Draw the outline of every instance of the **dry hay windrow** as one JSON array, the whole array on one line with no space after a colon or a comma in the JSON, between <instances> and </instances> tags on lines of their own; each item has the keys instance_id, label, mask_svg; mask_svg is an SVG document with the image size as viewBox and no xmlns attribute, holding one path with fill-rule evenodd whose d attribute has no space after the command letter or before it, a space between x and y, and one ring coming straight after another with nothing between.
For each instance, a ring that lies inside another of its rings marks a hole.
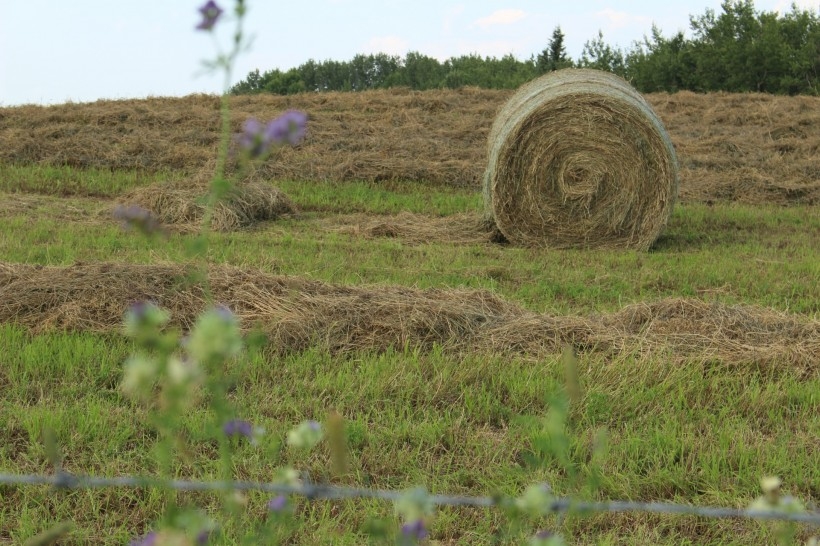
<instances>
[{"instance_id":1,"label":"dry hay windrow","mask_svg":"<svg viewBox=\"0 0 820 546\"><path fill-rule=\"evenodd\" d=\"M306 93L288 96L259 95L231 97L232 130L238 132L249 115L266 121L293 107L309 114L307 139L298 147L279 149L261 168L265 179L356 181L417 181L480 189L487 161L486 147L489 132L498 110L509 98L512 92L468 88L423 91L393 89L356 92ZM669 131L680 163L680 201L787 205L820 203L820 97L678 92L643 95ZM32 105L0 108L0 162L11 164L62 165L157 172L172 170L194 175L215 156L219 140L219 96L193 95L180 98L157 98L64 104L45 107Z\"/></svg>"},{"instance_id":2,"label":"dry hay windrow","mask_svg":"<svg viewBox=\"0 0 820 546\"><path fill-rule=\"evenodd\" d=\"M550 73L522 86L499 111L489 135L488 163L484 180L484 196L487 220L493 221L505 238L516 244L559 248L590 247L648 249L666 225L678 192L677 161L673 145L663 125L644 98L624 80L610 73L586 69L568 69Z\"/></svg>"},{"instance_id":3,"label":"dry hay windrow","mask_svg":"<svg viewBox=\"0 0 820 546\"><path fill-rule=\"evenodd\" d=\"M402 212L396 215L386 215L358 214L337 216L323 220L319 225L330 231L367 239L380 238L396 238L407 244L422 244L431 242L453 244L481 244L495 241L495 233L487 227L483 218L477 213L463 213L444 216L431 216L407 212Z\"/></svg>"},{"instance_id":4,"label":"dry hay windrow","mask_svg":"<svg viewBox=\"0 0 820 546\"><path fill-rule=\"evenodd\" d=\"M108 203L97 198L74 197L69 199L55 196L23 193L10 193L0 192L0 216L25 216L29 218L44 217L55 221L85 224L100 224L111 221L111 214Z\"/></svg>"},{"instance_id":5,"label":"dry hay windrow","mask_svg":"<svg viewBox=\"0 0 820 546\"><path fill-rule=\"evenodd\" d=\"M121 206L136 205L149 210L162 225L171 227L175 231L192 231L200 229L207 207L207 200L209 192L209 182L201 176L196 181L188 180L154 184L132 190L117 200ZM298 213L297 207L287 195L269 183L257 180L243 180L232 187L225 196L214 204L210 227L216 231L227 232L249 227L260 221L273 220L285 215L292 215Z\"/></svg>"},{"instance_id":6,"label":"dry hay windrow","mask_svg":"<svg viewBox=\"0 0 820 546\"><path fill-rule=\"evenodd\" d=\"M820 321L753 306L731 305L677 298L630 305L615 313L589 316L559 316L529 312L486 291L458 289L419 289L391 286L344 287L296 277L277 276L226 266L213 266L208 270L213 299L231 308L246 326L259 326L269 337L272 348L285 353L318 346L334 354L365 351L441 346L448 350L510 354L536 359L555 354L567 343L581 350L615 355L653 355L675 361L690 359L737 363L791 364L809 374L817 374L820 361ZM201 286L190 281L194 268L181 265L78 264L67 267L45 267L0 262L0 322L21 324L37 332L54 329L106 332L119 332L124 312L133 301L152 301L170 311L176 326L188 328L207 301Z\"/></svg>"},{"instance_id":7,"label":"dry hay windrow","mask_svg":"<svg viewBox=\"0 0 820 546\"><path fill-rule=\"evenodd\" d=\"M522 312L488 292L460 290L421 290L399 287L357 288L331 285L301 278L269 275L228 266L214 266L209 269L209 284L214 300L228 306L248 326L260 324L269 335L273 346L284 351L302 350L317 344L335 353L364 349L382 350L389 347L430 346L435 343L446 344L469 338L483 323ZM6 298L0 309L0 322L16 322L40 331L50 328L107 332L119 330L126 308L135 301L151 301L169 310L177 325L188 328L207 301L201 284L191 282L197 269L183 265L141 265L98 263L60 267L43 267L15 264L0 264L0 297Z\"/></svg>"}]
</instances>

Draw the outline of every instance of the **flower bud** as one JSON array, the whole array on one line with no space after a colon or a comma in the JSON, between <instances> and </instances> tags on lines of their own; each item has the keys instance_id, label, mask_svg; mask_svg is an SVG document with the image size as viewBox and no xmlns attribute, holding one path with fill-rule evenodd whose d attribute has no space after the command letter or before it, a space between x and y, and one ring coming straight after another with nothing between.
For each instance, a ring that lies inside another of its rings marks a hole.
<instances>
[{"instance_id":1,"label":"flower bud","mask_svg":"<svg viewBox=\"0 0 820 546\"><path fill-rule=\"evenodd\" d=\"M121 389L128 395L135 398L142 396L153 385L157 378L159 370L159 366L156 359L141 355L136 355L131 357L126 361L125 365L123 378L121 384Z\"/></svg>"},{"instance_id":2,"label":"flower bud","mask_svg":"<svg viewBox=\"0 0 820 546\"><path fill-rule=\"evenodd\" d=\"M140 341L152 336L158 336L159 330L166 325L170 318L168 313L151 302L136 302L130 306L126 313L124 321L124 326L125 334L132 338Z\"/></svg>"},{"instance_id":3,"label":"flower bud","mask_svg":"<svg viewBox=\"0 0 820 546\"><path fill-rule=\"evenodd\" d=\"M403 521L413 523L424 519L433 513L433 504L427 492L424 488L414 488L404 493L400 498L395 501L394 506L395 513Z\"/></svg>"},{"instance_id":4,"label":"flower bud","mask_svg":"<svg viewBox=\"0 0 820 546\"><path fill-rule=\"evenodd\" d=\"M278 481L292 487L298 487L302 486L301 473L295 469L291 467L286 467L281 469L278 473Z\"/></svg>"},{"instance_id":5,"label":"flower bud","mask_svg":"<svg viewBox=\"0 0 820 546\"><path fill-rule=\"evenodd\" d=\"M188 353L195 361L203 363L211 363L229 359L239 354L243 348L243 344L238 322L233 314L225 307L219 306L208 310L200 315L189 337L187 348Z\"/></svg>"},{"instance_id":6,"label":"flower bud","mask_svg":"<svg viewBox=\"0 0 820 546\"><path fill-rule=\"evenodd\" d=\"M288 505L288 500L286 496L280 494L272 499L267 503L267 507L268 511L276 513L282 513L287 509Z\"/></svg>"},{"instance_id":7,"label":"flower bud","mask_svg":"<svg viewBox=\"0 0 820 546\"><path fill-rule=\"evenodd\" d=\"M323 437L323 432L320 424L315 421L305 421L290 431L287 436L287 442L289 446L298 449L312 449Z\"/></svg>"},{"instance_id":8,"label":"flower bud","mask_svg":"<svg viewBox=\"0 0 820 546\"><path fill-rule=\"evenodd\" d=\"M542 530L537 533L530 539L529 544L531 546L565 546L566 543L561 535L552 532L548 530Z\"/></svg>"},{"instance_id":9,"label":"flower bud","mask_svg":"<svg viewBox=\"0 0 820 546\"><path fill-rule=\"evenodd\" d=\"M171 356L167 363L167 372L168 378L172 385L177 386L183 386L194 382L199 379L201 375L201 371L196 362L189 360L184 360L176 356Z\"/></svg>"},{"instance_id":10,"label":"flower bud","mask_svg":"<svg viewBox=\"0 0 820 546\"><path fill-rule=\"evenodd\" d=\"M421 541L429 535L424 519L420 519L405 523L401 527L401 533L404 537L413 541Z\"/></svg>"},{"instance_id":11,"label":"flower bud","mask_svg":"<svg viewBox=\"0 0 820 546\"><path fill-rule=\"evenodd\" d=\"M516 506L522 511L533 516L542 516L548 514L551 510L552 504L554 500L550 487L546 484L533 484L527 488L524 494L515 501Z\"/></svg>"},{"instance_id":12,"label":"flower bud","mask_svg":"<svg viewBox=\"0 0 820 546\"><path fill-rule=\"evenodd\" d=\"M201 21L195 28L198 30L211 31L222 14L224 10L216 4L213 0L210 0L198 9L202 17Z\"/></svg>"}]
</instances>

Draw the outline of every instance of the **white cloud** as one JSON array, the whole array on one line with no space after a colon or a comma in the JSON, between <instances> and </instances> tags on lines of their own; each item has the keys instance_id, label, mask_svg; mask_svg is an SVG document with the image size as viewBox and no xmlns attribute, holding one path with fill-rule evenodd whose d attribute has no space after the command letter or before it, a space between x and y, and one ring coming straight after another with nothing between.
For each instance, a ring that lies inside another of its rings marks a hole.
<instances>
[{"instance_id":1,"label":"white cloud","mask_svg":"<svg viewBox=\"0 0 820 546\"><path fill-rule=\"evenodd\" d=\"M782 14L790 12L792 3L796 4L798 8L817 11L820 7L820 3L815 0L779 0L771 10L772 11L776 11Z\"/></svg>"},{"instance_id":2,"label":"white cloud","mask_svg":"<svg viewBox=\"0 0 820 546\"><path fill-rule=\"evenodd\" d=\"M500 25L506 25L514 23L526 17L526 13L522 10L518 9L504 9L502 10L497 10L490 15L479 19L474 22L475 25L485 29L491 26Z\"/></svg>"},{"instance_id":3,"label":"white cloud","mask_svg":"<svg viewBox=\"0 0 820 546\"><path fill-rule=\"evenodd\" d=\"M409 42L401 37L393 35L389 35L387 36L380 36L371 38L364 46L366 52L379 53L384 53L392 55L404 55L409 49Z\"/></svg>"},{"instance_id":4,"label":"white cloud","mask_svg":"<svg viewBox=\"0 0 820 546\"><path fill-rule=\"evenodd\" d=\"M452 26L454 20L465 11L465 4L457 4L452 7L445 12L442 28L443 33L450 33Z\"/></svg>"},{"instance_id":5,"label":"white cloud","mask_svg":"<svg viewBox=\"0 0 820 546\"><path fill-rule=\"evenodd\" d=\"M459 51L463 54L477 53L482 56L501 57L505 55L520 53L521 46L520 42L501 40L490 41L475 43L470 45L466 44L460 44Z\"/></svg>"},{"instance_id":6,"label":"white cloud","mask_svg":"<svg viewBox=\"0 0 820 546\"><path fill-rule=\"evenodd\" d=\"M610 29L618 29L626 27L632 24L648 24L652 22L652 18L645 16L632 14L625 12L617 11L610 8L608 8L595 13L596 17L602 18L606 20Z\"/></svg>"}]
</instances>

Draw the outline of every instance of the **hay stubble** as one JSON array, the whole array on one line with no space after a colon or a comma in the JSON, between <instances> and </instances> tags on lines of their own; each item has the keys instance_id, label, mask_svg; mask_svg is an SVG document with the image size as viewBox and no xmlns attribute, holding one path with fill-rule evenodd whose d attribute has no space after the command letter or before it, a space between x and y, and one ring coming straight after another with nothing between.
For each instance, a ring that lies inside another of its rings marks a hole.
<instances>
[{"instance_id":1,"label":"hay stubble","mask_svg":"<svg viewBox=\"0 0 820 546\"><path fill-rule=\"evenodd\" d=\"M272 179L390 182L425 181L438 186L453 186L480 190L487 161L488 134L499 110L512 92L468 88L420 92L398 89L345 93L308 93L284 97L265 95L231 97L234 130L238 132L245 117L271 118L292 107L310 113L308 137L297 149L282 149L264 165L263 175ZM820 202L820 173L816 159L820 142L820 97L749 94L675 92L643 95L669 132L680 162L680 201L685 202L735 202L749 204L815 204ZM0 161L14 165L48 165L150 172L174 170L193 177L214 157L218 140L219 101L216 96L196 95L180 98L159 98L45 106L0 107ZM80 191L75 186L61 191Z\"/></svg>"}]
</instances>

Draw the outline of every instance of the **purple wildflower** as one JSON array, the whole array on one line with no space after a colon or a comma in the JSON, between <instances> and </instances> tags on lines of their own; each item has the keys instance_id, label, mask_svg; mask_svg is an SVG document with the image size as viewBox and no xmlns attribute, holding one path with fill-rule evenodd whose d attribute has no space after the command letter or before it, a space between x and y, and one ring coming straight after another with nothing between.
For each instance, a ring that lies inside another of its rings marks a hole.
<instances>
[{"instance_id":1,"label":"purple wildflower","mask_svg":"<svg viewBox=\"0 0 820 546\"><path fill-rule=\"evenodd\" d=\"M202 20L195 28L199 30L211 31L213 27L223 12L223 10L212 0L210 0L199 9L202 16Z\"/></svg>"},{"instance_id":2,"label":"purple wildflower","mask_svg":"<svg viewBox=\"0 0 820 546\"><path fill-rule=\"evenodd\" d=\"M122 223L123 228L128 229L134 228L143 233L149 235L160 233L165 233L160 223L151 211L143 208L137 205L118 205L113 212L113 217Z\"/></svg>"},{"instance_id":3,"label":"purple wildflower","mask_svg":"<svg viewBox=\"0 0 820 546\"><path fill-rule=\"evenodd\" d=\"M155 306L152 302L141 300L132 302L127 311L133 318L136 321L145 321Z\"/></svg>"},{"instance_id":4,"label":"purple wildflower","mask_svg":"<svg viewBox=\"0 0 820 546\"><path fill-rule=\"evenodd\" d=\"M227 436L232 437L237 436L241 436L249 439L253 439L253 427L249 421L238 419L234 419L227 422L223 425L223 433Z\"/></svg>"},{"instance_id":5,"label":"purple wildflower","mask_svg":"<svg viewBox=\"0 0 820 546\"><path fill-rule=\"evenodd\" d=\"M281 513L287 506L287 497L283 495L279 495L271 500L267 504L267 508L270 512Z\"/></svg>"},{"instance_id":6,"label":"purple wildflower","mask_svg":"<svg viewBox=\"0 0 820 546\"><path fill-rule=\"evenodd\" d=\"M250 157L255 158L262 156L267 150L270 144L266 141L264 125L255 118L248 118L243 125L243 131L239 136L239 145L247 152Z\"/></svg>"},{"instance_id":7,"label":"purple wildflower","mask_svg":"<svg viewBox=\"0 0 820 546\"><path fill-rule=\"evenodd\" d=\"M416 520L402 525L401 530L402 535L408 539L419 540L426 538L429 534L423 519L418 519Z\"/></svg>"},{"instance_id":8,"label":"purple wildflower","mask_svg":"<svg viewBox=\"0 0 820 546\"><path fill-rule=\"evenodd\" d=\"M236 318L232 311L227 306L222 304L217 304L219 305L214 306L214 310L218 316L226 322L236 322Z\"/></svg>"},{"instance_id":9,"label":"purple wildflower","mask_svg":"<svg viewBox=\"0 0 820 546\"><path fill-rule=\"evenodd\" d=\"M268 123L265 132L266 140L275 144L283 144L288 143L294 146L300 143L305 136L307 120L307 115L303 112L295 110L290 110Z\"/></svg>"},{"instance_id":10,"label":"purple wildflower","mask_svg":"<svg viewBox=\"0 0 820 546\"><path fill-rule=\"evenodd\" d=\"M156 335L157 330L163 327L169 321L169 315L154 303L149 301L137 301L132 303L126 312L124 322L125 330L126 334L132 337L143 338L150 338Z\"/></svg>"},{"instance_id":11,"label":"purple wildflower","mask_svg":"<svg viewBox=\"0 0 820 546\"><path fill-rule=\"evenodd\" d=\"M243 125L243 131L238 137L238 142L241 148L252 158L257 158L265 155L272 146L285 144L296 145L302 141L306 133L307 115L303 112L291 110L265 124L254 118L247 119Z\"/></svg>"},{"instance_id":12,"label":"purple wildflower","mask_svg":"<svg viewBox=\"0 0 820 546\"><path fill-rule=\"evenodd\" d=\"M157 541L158 536L156 532L152 531L147 534L143 537L136 539L132 540L129 544L129 546L155 546Z\"/></svg>"},{"instance_id":13,"label":"purple wildflower","mask_svg":"<svg viewBox=\"0 0 820 546\"><path fill-rule=\"evenodd\" d=\"M205 546L210 539L211 531L207 529L201 531L196 535L195 544L198 546Z\"/></svg>"}]
</instances>

